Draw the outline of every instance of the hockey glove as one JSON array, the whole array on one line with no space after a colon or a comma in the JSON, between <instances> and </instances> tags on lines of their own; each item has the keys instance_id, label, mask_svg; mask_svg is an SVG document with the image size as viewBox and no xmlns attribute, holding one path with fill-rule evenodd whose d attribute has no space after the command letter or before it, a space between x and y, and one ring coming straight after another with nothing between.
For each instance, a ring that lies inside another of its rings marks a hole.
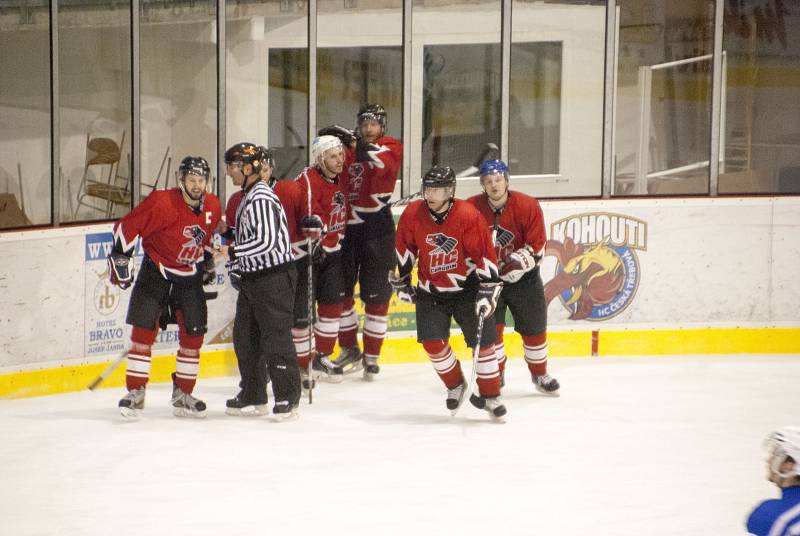
<instances>
[{"instance_id":1,"label":"hockey glove","mask_svg":"<svg viewBox=\"0 0 800 536\"><path fill-rule=\"evenodd\" d=\"M383 161L376 155L383 150L380 146L372 143L368 143L359 138L356 147L356 162L367 162L371 163L376 167L382 169L384 165Z\"/></svg>"},{"instance_id":2,"label":"hockey glove","mask_svg":"<svg viewBox=\"0 0 800 536\"><path fill-rule=\"evenodd\" d=\"M329 135L336 137L341 141L344 146L349 147L357 140L357 138L353 131L350 130L345 127L335 124L321 128L318 132L318 136Z\"/></svg>"},{"instance_id":3,"label":"hockey glove","mask_svg":"<svg viewBox=\"0 0 800 536\"><path fill-rule=\"evenodd\" d=\"M416 292L414 288L411 284L411 279L410 275L400 276L396 275L394 271L390 271L389 274L389 281L401 302L409 304L416 304Z\"/></svg>"},{"instance_id":4,"label":"hockey glove","mask_svg":"<svg viewBox=\"0 0 800 536\"><path fill-rule=\"evenodd\" d=\"M226 263L226 267L228 270L228 277L231 285L237 292L241 290L241 274L238 270L238 262L230 262L230 261Z\"/></svg>"},{"instance_id":5,"label":"hockey glove","mask_svg":"<svg viewBox=\"0 0 800 536\"><path fill-rule=\"evenodd\" d=\"M126 289L130 287L133 281L134 269L133 263L131 257L122 253L112 251L107 258L109 268L110 282L114 285L118 286L122 289Z\"/></svg>"},{"instance_id":6,"label":"hockey glove","mask_svg":"<svg viewBox=\"0 0 800 536\"><path fill-rule=\"evenodd\" d=\"M313 241L318 241L326 231L322 219L317 215L312 215L310 216L304 216L301 220L300 225L304 237L309 238Z\"/></svg>"},{"instance_id":7,"label":"hockey glove","mask_svg":"<svg viewBox=\"0 0 800 536\"><path fill-rule=\"evenodd\" d=\"M321 246L318 245L312 248L311 260L313 265L316 266L321 265L325 261L327 257L327 253Z\"/></svg>"},{"instance_id":8,"label":"hockey glove","mask_svg":"<svg viewBox=\"0 0 800 536\"><path fill-rule=\"evenodd\" d=\"M213 254L208 251L204 251L204 259L202 263L202 282L203 286L207 286L213 284L216 278L216 272Z\"/></svg>"},{"instance_id":9,"label":"hockey glove","mask_svg":"<svg viewBox=\"0 0 800 536\"><path fill-rule=\"evenodd\" d=\"M523 247L513 252L501 262L499 266L500 274L500 278L505 282L510 283L514 283L520 280L525 274L534 269L537 265L538 261L531 251L528 247Z\"/></svg>"},{"instance_id":10,"label":"hockey glove","mask_svg":"<svg viewBox=\"0 0 800 536\"><path fill-rule=\"evenodd\" d=\"M486 318L490 317L494 312L496 307L498 298L502 289L502 284L495 282L481 282L477 293L475 310L477 315Z\"/></svg>"}]
</instances>

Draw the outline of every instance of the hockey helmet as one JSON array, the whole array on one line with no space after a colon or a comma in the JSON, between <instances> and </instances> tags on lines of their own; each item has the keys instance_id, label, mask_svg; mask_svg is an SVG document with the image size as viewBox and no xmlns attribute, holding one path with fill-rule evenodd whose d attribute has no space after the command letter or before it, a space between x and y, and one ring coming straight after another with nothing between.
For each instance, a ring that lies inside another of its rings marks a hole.
<instances>
[{"instance_id":1,"label":"hockey helmet","mask_svg":"<svg viewBox=\"0 0 800 536\"><path fill-rule=\"evenodd\" d=\"M335 136L327 135L315 137L312 142L311 155L314 162L320 163L325 154L328 150L343 147L341 140Z\"/></svg>"},{"instance_id":2,"label":"hockey helmet","mask_svg":"<svg viewBox=\"0 0 800 536\"><path fill-rule=\"evenodd\" d=\"M357 120L357 124L360 125L364 121L369 120L373 120L379 123L382 127L386 127L387 114L385 108L379 104L367 104L362 106L358 113Z\"/></svg>"},{"instance_id":3,"label":"hockey helmet","mask_svg":"<svg viewBox=\"0 0 800 536\"><path fill-rule=\"evenodd\" d=\"M251 164L253 167L253 171L256 172L260 169L261 161L259 147L252 143L248 142L242 142L234 145L225 152L224 159L226 164L242 163L240 165Z\"/></svg>"},{"instance_id":4,"label":"hockey helmet","mask_svg":"<svg viewBox=\"0 0 800 536\"><path fill-rule=\"evenodd\" d=\"M455 189L456 181L456 177L452 168L448 166L433 166L423 175L422 184L423 188L436 188L447 187L449 186Z\"/></svg>"},{"instance_id":5,"label":"hockey helmet","mask_svg":"<svg viewBox=\"0 0 800 536\"><path fill-rule=\"evenodd\" d=\"M508 166L504 161L497 159L492 160L487 160L482 163L480 167L480 175L481 177L494 174L503 174L508 180Z\"/></svg>"},{"instance_id":6,"label":"hockey helmet","mask_svg":"<svg viewBox=\"0 0 800 536\"><path fill-rule=\"evenodd\" d=\"M794 426L786 426L770 434L766 441L768 457L769 480L781 486L786 479L793 479L800 476L800 427ZM786 466L787 462L791 465Z\"/></svg>"},{"instance_id":7,"label":"hockey helmet","mask_svg":"<svg viewBox=\"0 0 800 536\"><path fill-rule=\"evenodd\" d=\"M262 165L268 166L274 170L275 166L274 152L269 148L265 146L258 146L258 152L259 150L258 158Z\"/></svg>"},{"instance_id":8,"label":"hockey helmet","mask_svg":"<svg viewBox=\"0 0 800 536\"><path fill-rule=\"evenodd\" d=\"M189 174L193 174L208 179L210 174L210 167L207 161L203 157L197 156L186 156L181 162L178 169L178 177L182 180Z\"/></svg>"}]
</instances>

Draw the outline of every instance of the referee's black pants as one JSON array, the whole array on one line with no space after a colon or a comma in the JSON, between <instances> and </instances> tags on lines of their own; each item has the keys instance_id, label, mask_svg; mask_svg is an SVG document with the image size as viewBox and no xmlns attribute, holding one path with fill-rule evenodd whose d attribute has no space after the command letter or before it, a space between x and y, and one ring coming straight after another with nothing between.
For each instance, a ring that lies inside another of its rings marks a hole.
<instances>
[{"instance_id":1,"label":"referee's black pants","mask_svg":"<svg viewBox=\"0 0 800 536\"><path fill-rule=\"evenodd\" d=\"M293 262L252 274L246 273L242 275L241 288L237 301L233 340L241 377L242 399L255 404L266 404L267 368L272 381L275 403L286 401L295 406L299 405L300 393L300 376L291 331L294 321L293 311L294 297L297 284L297 273Z\"/></svg>"}]
</instances>

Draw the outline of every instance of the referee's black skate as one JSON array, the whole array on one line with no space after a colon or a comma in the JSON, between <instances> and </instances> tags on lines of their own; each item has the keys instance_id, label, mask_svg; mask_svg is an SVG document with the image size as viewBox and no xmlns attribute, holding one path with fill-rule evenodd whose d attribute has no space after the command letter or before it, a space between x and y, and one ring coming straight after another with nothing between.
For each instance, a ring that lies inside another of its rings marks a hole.
<instances>
[{"instance_id":1,"label":"referee's black skate","mask_svg":"<svg viewBox=\"0 0 800 536\"><path fill-rule=\"evenodd\" d=\"M343 381L343 376L344 374L342 368L333 363L327 355L319 354L313 359L312 366L312 379L327 381L331 383L339 383Z\"/></svg>"},{"instance_id":2,"label":"referee's black skate","mask_svg":"<svg viewBox=\"0 0 800 536\"><path fill-rule=\"evenodd\" d=\"M118 406L122 416L129 419L137 419L140 415L140 410L144 409L145 393L145 389L143 388L128 391L128 393L119 401Z\"/></svg>"},{"instance_id":3,"label":"referee's black skate","mask_svg":"<svg viewBox=\"0 0 800 536\"><path fill-rule=\"evenodd\" d=\"M235 397L226 401L226 408L225 413L232 416L259 416L268 414L269 410L267 400L257 401L245 396L244 390L241 390Z\"/></svg>"},{"instance_id":4,"label":"referee's black skate","mask_svg":"<svg viewBox=\"0 0 800 536\"><path fill-rule=\"evenodd\" d=\"M499 396L495 397L483 397L476 394L471 394L470 401L476 408L484 410L488 412L491 419L500 422L504 422L504 416L506 415L507 411L506 407L501 403Z\"/></svg>"},{"instance_id":5,"label":"referee's black skate","mask_svg":"<svg viewBox=\"0 0 800 536\"><path fill-rule=\"evenodd\" d=\"M278 401L273 408L273 421L280 422L291 420L297 420L299 417L297 406L288 401Z\"/></svg>"}]
</instances>

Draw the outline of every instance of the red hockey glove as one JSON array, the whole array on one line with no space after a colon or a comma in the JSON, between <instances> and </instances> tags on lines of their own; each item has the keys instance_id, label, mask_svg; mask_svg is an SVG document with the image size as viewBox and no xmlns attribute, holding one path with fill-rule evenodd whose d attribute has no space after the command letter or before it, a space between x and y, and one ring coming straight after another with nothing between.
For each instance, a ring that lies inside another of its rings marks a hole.
<instances>
[{"instance_id":1,"label":"red hockey glove","mask_svg":"<svg viewBox=\"0 0 800 536\"><path fill-rule=\"evenodd\" d=\"M537 264L537 260L529 248L523 247L513 252L501 262L499 267L500 273L500 278L505 282L510 283L514 283L518 281L527 273L535 268Z\"/></svg>"},{"instance_id":2,"label":"red hockey glove","mask_svg":"<svg viewBox=\"0 0 800 536\"><path fill-rule=\"evenodd\" d=\"M122 253L112 251L107 258L109 269L109 276L111 284L118 286L123 290L129 288L133 282L134 268L131 257Z\"/></svg>"},{"instance_id":3,"label":"red hockey glove","mask_svg":"<svg viewBox=\"0 0 800 536\"><path fill-rule=\"evenodd\" d=\"M481 282L478 291L476 299L476 315L486 318L490 317L494 312L496 307L498 298L502 289L502 284L495 282Z\"/></svg>"}]
</instances>

